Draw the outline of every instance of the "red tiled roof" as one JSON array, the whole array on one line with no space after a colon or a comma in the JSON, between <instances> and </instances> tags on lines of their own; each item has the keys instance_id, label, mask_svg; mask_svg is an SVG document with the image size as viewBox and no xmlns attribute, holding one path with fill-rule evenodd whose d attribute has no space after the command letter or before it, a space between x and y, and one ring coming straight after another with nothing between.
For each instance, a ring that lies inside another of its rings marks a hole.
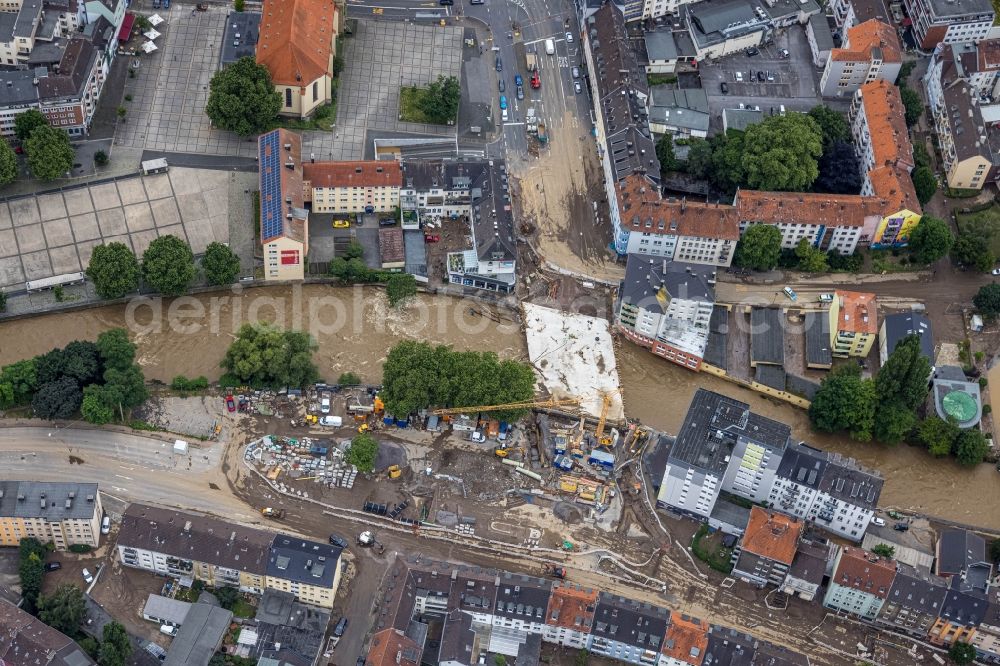
<instances>
[{"instance_id":1,"label":"red tiled roof","mask_svg":"<svg viewBox=\"0 0 1000 666\"><path fill-rule=\"evenodd\" d=\"M708 643L707 634L709 627L707 622L672 611L670 624L667 629L663 646L662 653L667 656L693 666L701 666Z\"/></svg>"},{"instance_id":2,"label":"red tiled roof","mask_svg":"<svg viewBox=\"0 0 1000 666\"><path fill-rule=\"evenodd\" d=\"M404 261L405 257L404 238L402 229L397 227L379 229L379 243L381 260L383 264Z\"/></svg>"},{"instance_id":3,"label":"red tiled roof","mask_svg":"<svg viewBox=\"0 0 1000 666\"><path fill-rule=\"evenodd\" d=\"M619 182L619 193L622 224L627 229L651 233L735 240L739 240L739 224L733 207L725 204L713 204L661 199L655 189L641 175L631 175Z\"/></svg>"},{"instance_id":4,"label":"red tiled roof","mask_svg":"<svg viewBox=\"0 0 1000 666\"><path fill-rule=\"evenodd\" d=\"M887 598L896 573L896 565L894 560L877 556L870 552L860 548L844 547L832 581L842 586L861 590L872 594L882 599Z\"/></svg>"},{"instance_id":5,"label":"red tiled roof","mask_svg":"<svg viewBox=\"0 0 1000 666\"><path fill-rule=\"evenodd\" d=\"M789 565L792 563L803 526L802 522L794 518L755 506L751 510L749 522L742 538L741 548L758 556Z\"/></svg>"},{"instance_id":6,"label":"red tiled roof","mask_svg":"<svg viewBox=\"0 0 1000 666\"><path fill-rule=\"evenodd\" d=\"M413 640L405 636L401 631L390 628L378 632L373 636L370 648L365 660L365 666L420 666L421 649Z\"/></svg>"},{"instance_id":7,"label":"red tiled roof","mask_svg":"<svg viewBox=\"0 0 1000 666\"><path fill-rule=\"evenodd\" d=\"M898 166L884 166L875 168L868 172L868 176L875 194L885 200L884 216L907 209L917 214L922 214L922 209L916 194L912 180L908 173Z\"/></svg>"},{"instance_id":8,"label":"red tiled roof","mask_svg":"<svg viewBox=\"0 0 1000 666\"><path fill-rule=\"evenodd\" d=\"M262 10L256 54L256 61L269 69L273 84L303 87L325 75L332 76L331 66L332 44L337 24L337 10L334 0L264 0Z\"/></svg>"},{"instance_id":9,"label":"red tiled roof","mask_svg":"<svg viewBox=\"0 0 1000 666\"><path fill-rule=\"evenodd\" d=\"M878 20L872 19L848 29L844 48L833 49L830 58L836 61L859 62L870 62L873 58L873 49L880 49L881 60L885 63L902 63L901 45L897 34L894 28Z\"/></svg>"},{"instance_id":10,"label":"red tiled roof","mask_svg":"<svg viewBox=\"0 0 1000 666\"><path fill-rule=\"evenodd\" d=\"M914 167L913 154L904 115L904 109L898 87L883 80L877 80L863 85L858 92L862 98L871 141L875 167L893 165Z\"/></svg>"},{"instance_id":11,"label":"red tiled roof","mask_svg":"<svg viewBox=\"0 0 1000 666\"><path fill-rule=\"evenodd\" d=\"M546 623L550 625L586 632L590 631L597 603L598 591L557 583L553 586L547 610Z\"/></svg>"},{"instance_id":12,"label":"red tiled roof","mask_svg":"<svg viewBox=\"0 0 1000 666\"><path fill-rule=\"evenodd\" d=\"M402 171L400 163L394 160L385 161L372 161L308 162L303 165L304 180L308 181L313 188L360 187L378 187L387 186L402 187Z\"/></svg>"},{"instance_id":13,"label":"red tiled roof","mask_svg":"<svg viewBox=\"0 0 1000 666\"><path fill-rule=\"evenodd\" d=\"M978 60L978 72L986 72L1000 69L1000 39L991 39L981 41L976 44Z\"/></svg>"},{"instance_id":14,"label":"red tiled roof","mask_svg":"<svg viewBox=\"0 0 1000 666\"><path fill-rule=\"evenodd\" d=\"M876 295L872 293L837 290L835 296L840 304L838 317L837 330L857 333L874 334L877 329L877 308Z\"/></svg>"},{"instance_id":15,"label":"red tiled roof","mask_svg":"<svg viewBox=\"0 0 1000 666\"><path fill-rule=\"evenodd\" d=\"M876 198L853 195L755 191L742 189L738 191L735 204L740 221L772 223L796 223L823 225L830 227L863 227L867 216L884 215Z\"/></svg>"}]
</instances>

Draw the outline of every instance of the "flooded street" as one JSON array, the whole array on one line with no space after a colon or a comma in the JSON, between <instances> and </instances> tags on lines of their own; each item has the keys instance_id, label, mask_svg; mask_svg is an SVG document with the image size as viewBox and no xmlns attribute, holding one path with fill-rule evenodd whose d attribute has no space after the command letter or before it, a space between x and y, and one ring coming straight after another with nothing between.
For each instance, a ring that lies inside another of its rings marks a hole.
<instances>
[{"instance_id":1,"label":"flooded street","mask_svg":"<svg viewBox=\"0 0 1000 666\"><path fill-rule=\"evenodd\" d=\"M219 363L241 324L255 319L310 331L320 344L315 358L323 378L334 382L341 372L353 371L372 384L381 381L381 366L389 348L402 338L452 345L458 349L493 350L502 357L526 360L526 342L519 328L502 311L495 322L477 301L419 295L404 311L391 310L381 290L366 288L334 288L323 284L298 287L270 287L220 294L184 297L160 303L136 301L127 306L111 306L0 323L0 365L37 355L77 339L94 340L101 331L115 327L127 327L138 344L139 360L148 378L168 382L176 375L220 377ZM811 432L803 411L706 374L691 373L624 341L617 359L627 415L655 428L676 434L695 390L700 386L749 402L753 410L791 425L795 436L809 443L859 460L862 464L880 470L886 479L881 503L958 521L1000 529L1000 513L986 508L1000 506L1000 474L988 463L968 470L949 460L934 460L921 449L903 445L891 447Z\"/></svg>"},{"instance_id":2,"label":"flooded street","mask_svg":"<svg viewBox=\"0 0 1000 666\"><path fill-rule=\"evenodd\" d=\"M990 508L1000 505L1000 474L991 464L982 464L972 469L962 467L950 459L934 459L921 448L901 444L894 447L873 443L856 442L848 438L811 431L806 412L780 401L766 398L752 391L705 373L691 373L625 341L621 346L618 360L626 413L648 425L674 434L679 430L694 391L701 387L731 396L749 404L752 410L790 425L794 436L814 446L854 458L865 466L879 470L886 479L879 504L911 510L947 519L1000 530L1000 513Z\"/></svg>"}]
</instances>

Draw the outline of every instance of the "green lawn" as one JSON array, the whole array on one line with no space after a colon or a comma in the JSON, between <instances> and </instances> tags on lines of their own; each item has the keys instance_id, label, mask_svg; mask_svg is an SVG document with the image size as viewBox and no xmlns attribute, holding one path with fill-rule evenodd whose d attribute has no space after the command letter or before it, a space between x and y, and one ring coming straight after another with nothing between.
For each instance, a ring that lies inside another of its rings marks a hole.
<instances>
[{"instance_id":1,"label":"green lawn","mask_svg":"<svg viewBox=\"0 0 1000 666\"><path fill-rule=\"evenodd\" d=\"M728 575L732 570L732 565L730 561L732 550L721 545L723 533L718 531L710 535L708 525L702 525L694 536L691 547L695 556L708 564L710 568Z\"/></svg>"},{"instance_id":2,"label":"green lawn","mask_svg":"<svg viewBox=\"0 0 1000 666\"><path fill-rule=\"evenodd\" d=\"M234 616L242 618L253 618L256 613L256 608L244 599L239 599L233 606L232 611Z\"/></svg>"},{"instance_id":3,"label":"green lawn","mask_svg":"<svg viewBox=\"0 0 1000 666\"><path fill-rule=\"evenodd\" d=\"M990 234L991 250L995 256L1000 256L1000 205L995 204L989 208L975 213L955 213L960 232L970 231L980 233L985 232Z\"/></svg>"},{"instance_id":4,"label":"green lawn","mask_svg":"<svg viewBox=\"0 0 1000 666\"><path fill-rule=\"evenodd\" d=\"M401 87L400 92L400 115L402 120L407 122L424 123L433 123L425 115L423 111L423 99L426 89L417 87Z\"/></svg>"}]
</instances>

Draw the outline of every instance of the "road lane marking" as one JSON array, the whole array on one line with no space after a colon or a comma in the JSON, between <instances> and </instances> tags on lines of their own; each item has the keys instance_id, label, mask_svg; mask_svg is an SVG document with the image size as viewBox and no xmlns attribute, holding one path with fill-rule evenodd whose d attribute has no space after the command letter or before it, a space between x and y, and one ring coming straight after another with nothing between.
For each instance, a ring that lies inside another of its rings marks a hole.
<instances>
[{"instance_id":1,"label":"road lane marking","mask_svg":"<svg viewBox=\"0 0 1000 666\"><path fill-rule=\"evenodd\" d=\"M114 475L118 478L121 478L127 480L134 480L130 477L118 474Z\"/></svg>"}]
</instances>

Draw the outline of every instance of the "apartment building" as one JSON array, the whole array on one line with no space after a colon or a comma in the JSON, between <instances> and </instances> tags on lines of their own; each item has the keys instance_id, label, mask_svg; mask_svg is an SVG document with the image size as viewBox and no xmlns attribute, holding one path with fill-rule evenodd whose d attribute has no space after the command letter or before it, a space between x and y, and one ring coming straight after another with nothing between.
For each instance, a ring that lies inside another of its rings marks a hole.
<instances>
[{"instance_id":1,"label":"apartment building","mask_svg":"<svg viewBox=\"0 0 1000 666\"><path fill-rule=\"evenodd\" d=\"M918 638L925 638L941 612L947 592L947 581L923 569L897 562L897 571L887 597L884 601L876 619L877 623L885 625L896 631L900 631Z\"/></svg>"},{"instance_id":2,"label":"apartment building","mask_svg":"<svg viewBox=\"0 0 1000 666\"><path fill-rule=\"evenodd\" d=\"M813 601L818 593L823 581L830 558L830 544L802 540L799 544L791 565L780 588L784 593L790 596L797 596L806 601Z\"/></svg>"},{"instance_id":3,"label":"apartment building","mask_svg":"<svg viewBox=\"0 0 1000 666\"><path fill-rule=\"evenodd\" d=\"M264 276L267 281L302 280L305 276L305 263L308 250L308 211L305 207L303 180L303 167L301 161L301 135L284 129L278 129L261 135L258 140L258 152L260 195L260 233L264 259Z\"/></svg>"},{"instance_id":4,"label":"apartment building","mask_svg":"<svg viewBox=\"0 0 1000 666\"><path fill-rule=\"evenodd\" d=\"M741 234L753 224L774 224L782 233L782 249L793 249L804 239L814 246L825 251L832 250L845 255L852 254L863 239L865 227L875 227L883 214L879 202L851 195L753 191L741 189L737 193L734 203Z\"/></svg>"},{"instance_id":5,"label":"apartment building","mask_svg":"<svg viewBox=\"0 0 1000 666\"><path fill-rule=\"evenodd\" d=\"M872 293L837 290L829 310L832 354L837 357L845 357L852 356L864 358L868 355L875 340L878 329L876 296Z\"/></svg>"},{"instance_id":6,"label":"apartment building","mask_svg":"<svg viewBox=\"0 0 1000 666\"><path fill-rule=\"evenodd\" d=\"M711 516L720 492L724 490L751 500L765 486L789 442L791 432L788 426L751 412L746 403L700 388L696 393L667 460L657 498L658 506L705 521ZM739 468L745 464L746 472L731 473L730 468ZM741 450L743 455L734 455Z\"/></svg>"},{"instance_id":7,"label":"apartment building","mask_svg":"<svg viewBox=\"0 0 1000 666\"><path fill-rule=\"evenodd\" d=\"M402 182L402 170L399 162L393 160L379 161L306 162L302 164L302 173L305 201L311 203L311 211L315 213L341 213L345 214L366 213L385 213L399 207Z\"/></svg>"},{"instance_id":8,"label":"apartment building","mask_svg":"<svg viewBox=\"0 0 1000 666\"><path fill-rule=\"evenodd\" d=\"M336 55L336 43L344 16L344 4L335 0L264 0L255 60L268 69L272 82L282 101L280 115L303 118L310 116L320 107L331 102L333 91L333 62Z\"/></svg>"},{"instance_id":9,"label":"apartment building","mask_svg":"<svg viewBox=\"0 0 1000 666\"><path fill-rule=\"evenodd\" d=\"M133 503L124 513L117 543L118 556L123 565L179 579L200 580L210 586L230 586L254 594L262 594L266 588L291 593L299 602L330 608L340 583L340 547L245 527L206 516L169 510Z\"/></svg>"},{"instance_id":10,"label":"apartment building","mask_svg":"<svg viewBox=\"0 0 1000 666\"><path fill-rule=\"evenodd\" d=\"M477 666L504 658L508 664L537 663L542 642L553 643L644 666L700 666L710 664L807 664L802 656L741 633L656 606L558 581L551 582L544 579L415 557L394 559L386 576L387 584L372 626L373 642L364 662L368 666L414 666L420 663L435 663L453 666ZM434 643L427 639L432 621L441 627ZM739 658L710 662L719 655ZM540 604L548 604L538 616Z\"/></svg>"},{"instance_id":11,"label":"apartment building","mask_svg":"<svg viewBox=\"0 0 1000 666\"><path fill-rule=\"evenodd\" d=\"M992 5L989 0L902 0L907 14L911 20L915 40L921 49L931 51L940 43L948 44L977 42L987 37L995 16Z\"/></svg>"},{"instance_id":12,"label":"apartment building","mask_svg":"<svg viewBox=\"0 0 1000 666\"><path fill-rule=\"evenodd\" d=\"M416 211L421 218L436 222L445 219L471 215L473 184L481 180L488 163L482 161L436 160L405 160L401 163L402 181L399 196L401 208L405 211Z\"/></svg>"},{"instance_id":13,"label":"apartment building","mask_svg":"<svg viewBox=\"0 0 1000 666\"><path fill-rule=\"evenodd\" d=\"M993 585L990 590L986 613L971 639L971 643L976 649L978 658L995 663L1000 661L1000 589Z\"/></svg>"},{"instance_id":14,"label":"apartment building","mask_svg":"<svg viewBox=\"0 0 1000 666\"><path fill-rule=\"evenodd\" d=\"M0 481L0 546L16 547L22 538L31 537L43 543L52 542L58 551L62 551L73 545L86 545L96 549L99 545L101 521L103 517L103 510L97 484L23 481Z\"/></svg>"},{"instance_id":15,"label":"apartment building","mask_svg":"<svg viewBox=\"0 0 1000 666\"><path fill-rule=\"evenodd\" d=\"M890 558L883 558L861 548L843 547L835 555L833 573L823 603L824 607L868 621L874 621L887 598L896 573L896 563Z\"/></svg>"},{"instance_id":16,"label":"apartment building","mask_svg":"<svg viewBox=\"0 0 1000 666\"><path fill-rule=\"evenodd\" d=\"M880 363L884 365L889 356L900 342L911 335L919 335L921 351L933 365L935 345L930 320L924 315L913 312L887 314L883 319L879 333L879 353Z\"/></svg>"},{"instance_id":17,"label":"apartment building","mask_svg":"<svg viewBox=\"0 0 1000 666\"><path fill-rule=\"evenodd\" d=\"M628 259L625 277L620 287L616 327L634 342L649 349L655 354L692 370L699 370L708 345L714 298L715 273L710 267L669 261L632 254Z\"/></svg>"},{"instance_id":18,"label":"apartment building","mask_svg":"<svg viewBox=\"0 0 1000 666\"><path fill-rule=\"evenodd\" d=\"M0 634L3 638L0 642L0 663L13 665L28 664L35 666L93 666L97 663L73 640L5 599L0 599Z\"/></svg>"},{"instance_id":19,"label":"apartment building","mask_svg":"<svg viewBox=\"0 0 1000 666\"><path fill-rule=\"evenodd\" d=\"M853 138L861 161L861 171L863 175L878 167L894 165L911 170L914 165L910 140L904 114L904 109L898 88L886 80L878 79L861 85L854 96L849 114Z\"/></svg>"},{"instance_id":20,"label":"apartment building","mask_svg":"<svg viewBox=\"0 0 1000 666\"><path fill-rule=\"evenodd\" d=\"M738 546L733 553L733 575L760 588L770 585L781 587L784 583L795 556L803 528L803 523L795 518L753 505L750 514L750 519Z\"/></svg>"},{"instance_id":21,"label":"apartment building","mask_svg":"<svg viewBox=\"0 0 1000 666\"><path fill-rule=\"evenodd\" d=\"M895 28L881 21L873 19L847 29L842 46L831 50L825 64L820 84L821 94L826 97L838 97L854 95L863 84L882 79L891 84L896 81L902 62L902 47Z\"/></svg>"}]
</instances>

